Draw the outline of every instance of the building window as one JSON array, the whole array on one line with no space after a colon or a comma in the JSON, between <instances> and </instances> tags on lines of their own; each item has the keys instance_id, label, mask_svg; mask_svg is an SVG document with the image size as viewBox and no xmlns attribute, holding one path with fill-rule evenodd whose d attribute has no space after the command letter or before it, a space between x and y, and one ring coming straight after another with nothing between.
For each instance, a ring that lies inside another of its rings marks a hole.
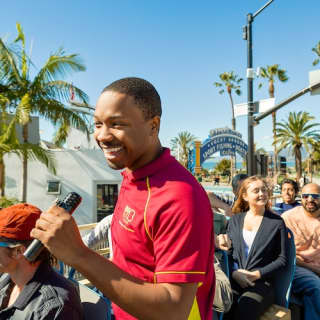
<instances>
[{"instance_id":1,"label":"building window","mask_svg":"<svg viewBox=\"0 0 320 320\"><path fill-rule=\"evenodd\" d=\"M49 180L51 181L47 181L47 194L54 194L59 195L61 192L61 182L59 181Z\"/></svg>"},{"instance_id":2,"label":"building window","mask_svg":"<svg viewBox=\"0 0 320 320\"><path fill-rule=\"evenodd\" d=\"M112 214L114 211L115 206L118 198L118 185L116 184L98 184L97 187L97 222L98 222L108 215Z\"/></svg>"}]
</instances>

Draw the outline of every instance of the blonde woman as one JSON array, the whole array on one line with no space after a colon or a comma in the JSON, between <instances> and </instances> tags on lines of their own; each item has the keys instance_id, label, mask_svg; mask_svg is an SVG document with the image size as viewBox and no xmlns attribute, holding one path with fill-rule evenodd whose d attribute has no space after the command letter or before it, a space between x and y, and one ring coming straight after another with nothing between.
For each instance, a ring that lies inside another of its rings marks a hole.
<instances>
[{"instance_id":1,"label":"blonde woman","mask_svg":"<svg viewBox=\"0 0 320 320\"><path fill-rule=\"evenodd\" d=\"M232 276L231 282L234 293L234 303L229 313L225 314L224 319L240 319L253 320L258 319L269 306L274 303L273 281L275 276L279 270L285 267L287 263L286 248L287 236L285 224L281 217L270 211L269 190L268 186L265 180L257 176L252 176L243 181L240 188L237 199L232 210L234 215L229 222L227 236L221 236L221 242L227 243L229 248L230 272Z\"/></svg>"}]
</instances>

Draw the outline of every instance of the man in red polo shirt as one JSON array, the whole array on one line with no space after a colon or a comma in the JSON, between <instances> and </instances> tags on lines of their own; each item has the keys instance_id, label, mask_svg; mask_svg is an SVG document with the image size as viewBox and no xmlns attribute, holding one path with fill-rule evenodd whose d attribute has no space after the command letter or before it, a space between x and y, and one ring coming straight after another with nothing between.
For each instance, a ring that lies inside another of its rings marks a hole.
<instances>
[{"instance_id":1,"label":"man in red polo shirt","mask_svg":"<svg viewBox=\"0 0 320 320\"><path fill-rule=\"evenodd\" d=\"M154 87L147 81L137 78L127 78L116 81L105 88L98 100L95 115L95 139L104 153L108 165L115 169L123 169L123 181L111 226L113 254L112 262L105 259L89 249L83 244L74 220L67 212L60 208L54 206L41 216L31 236L40 239L54 255L77 269L108 297L113 301L113 307L116 319L212 319L212 305L214 289L213 252L213 219L209 201L205 192L189 172L179 164L166 148L162 148L158 136L160 126L161 108L160 98Z\"/></svg>"}]
</instances>

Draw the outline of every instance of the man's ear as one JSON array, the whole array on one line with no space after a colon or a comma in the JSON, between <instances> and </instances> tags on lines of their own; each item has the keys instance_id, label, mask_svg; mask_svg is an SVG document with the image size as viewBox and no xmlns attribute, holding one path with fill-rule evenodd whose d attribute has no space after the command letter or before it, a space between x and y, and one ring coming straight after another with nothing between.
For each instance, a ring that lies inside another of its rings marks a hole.
<instances>
[{"instance_id":1,"label":"man's ear","mask_svg":"<svg viewBox=\"0 0 320 320\"><path fill-rule=\"evenodd\" d=\"M158 116L156 116L151 119L150 118L151 124L151 135L155 135L154 134L158 135L160 128L160 117Z\"/></svg>"},{"instance_id":2,"label":"man's ear","mask_svg":"<svg viewBox=\"0 0 320 320\"><path fill-rule=\"evenodd\" d=\"M26 249L27 248L22 245L21 245L18 247L14 248L13 256L17 259L21 258L23 255Z\"/></svg>"}]
</instances>

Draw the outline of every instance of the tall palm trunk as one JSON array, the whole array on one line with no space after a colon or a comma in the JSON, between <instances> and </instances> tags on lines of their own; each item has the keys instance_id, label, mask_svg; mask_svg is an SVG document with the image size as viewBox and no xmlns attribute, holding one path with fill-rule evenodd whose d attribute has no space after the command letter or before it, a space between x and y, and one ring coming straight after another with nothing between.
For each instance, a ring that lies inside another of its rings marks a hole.
<instances>
[{"instance_id":1,"label":"tall palm trunk","mask_svg":"<svg viewBox=\"0 0 320 320\"><path fill-rule=\"evenodd\" d=\"M300 177L301 179L302 171L302 164L301 155L301 151L299 146L296 146L294 149L295 160L296 176L297 182L299 182Z\"/></svg>"},{"instance_id":2,"label":"tall palm trunk","mask_svg":"<svg viewBox=\"0 0 320 320\"><path fill-rule=\"evenodd\" d=\"M275 179L277 179L277 175L279 170L278 165L278 152L276 144L273 145L274 149L274 169L273 167L274 175ZM272 112L272 126L273 138L273 142L277 141L276 140L276 112ZM274 85L273 80L270 80L269 83L269 94L270 98L274 98Z\"/></svg>"},{"instance_id":3,"label":"tall palm trunk","mask_svg":"<svg viewBox=\"0 0 320 320\"><path fill-rule=\"evenodd\" d=\"M0 197L4 197L5 195L5 166L3 156L3 154L0 154Z\"/></svg>"},{"instance_id":4,"label":"tall palm trunk","mask_svg":"<svg viewBox=\"0 0 320 320\"><path fill-rule=\"evenodd\" d=\"M232 113L232 130L236 131L236 121L234 113L234 105L232 96L231 91L232 90L228 88L228 93L230 98ZM230 171L231 179L232 179L235 174L236 170L236 154L233 156L231 156L231 173Z\"/></svg>"},{"instance_id":5,"label":"tall palm trunk","mask_svg":"<svg viewBox=\"0 0 320 320\"><path fill-rule=\"evenodd\" d=\"M27 198L27 188L28 170L28 163L27 154L25 153L23 153L22 166L22 183L21 198L22 202L26 202ZM23 124L23 129L22 133L23 137L23 142L26 143L28 142L28 123L24 125Z\"/></svg>"},{"instance_id":6,"label":"tall palm trunk","mask_svg":"<svg viewBox=\"0 0 320 320\"><path fill-rule=\"evenodd\" d=\"M278 163L277 158L278 160L278 154L277 147L274 143L274 174L276 175L278 172ZM276 112L272 112L272 125L273 137L273 141L277 140L276 139Z\"/></svg>"}]
</instances>

